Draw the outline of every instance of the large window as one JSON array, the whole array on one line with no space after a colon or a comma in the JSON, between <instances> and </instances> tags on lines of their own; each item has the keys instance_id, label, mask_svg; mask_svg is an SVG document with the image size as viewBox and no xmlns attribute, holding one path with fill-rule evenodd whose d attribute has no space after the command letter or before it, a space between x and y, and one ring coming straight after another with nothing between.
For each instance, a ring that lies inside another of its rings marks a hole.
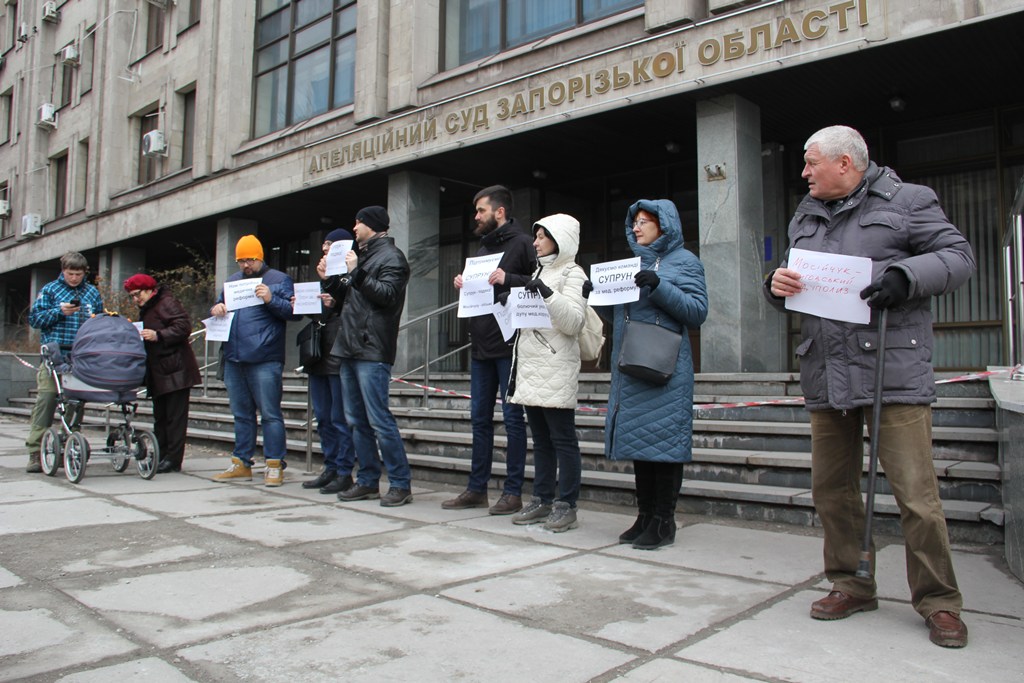
<instances>
[{"instance_id":1,"label":"large window","mask_svg":"<svg viewBox=\"0 0 1024 683\"><path fill-rule=\"evenodd\" d=\"M151 113L142 114L139 118L139 137L138 141L139 159L137 181L140 185L148 183L156 179L159 172L159 159L155 157L149 157L142 155L145 137L147 133L157 130L159 125L159 115L155 107Z\"/></svg>"},{"instance_id":2,"label":"large window","mask_svg":"<svg viewBox=\"0 0 1024 683\"><path fill-rule=\"evenodd\" d=\"M258 137L333 109L352 104L354 96L356 4L354 0L259 0L256 33L256 53L253 134Z\"/></svg>"},{"instance_id":3,"label":"large window","mask_svg":"<svg viewBox=\"0 0 1024 683\"><path fill-rule=\"evenodd\" d=\"M59 218L65 215L67 211L67 206L68 156L66 151L60 156L52 159L54 190L53 196L54 200L53 212L54 218Z\"/></svg>"},{"instance_id":4,"label":"large window","mask_svg":"<svg viewBox=\"0 0 1024 683\"><path fill-rule=\"evenodd\" d=\"M448 69L563 30L643 4L643 0L445 0L445 47L443 68Z\"/></svg>"}]
</instances>

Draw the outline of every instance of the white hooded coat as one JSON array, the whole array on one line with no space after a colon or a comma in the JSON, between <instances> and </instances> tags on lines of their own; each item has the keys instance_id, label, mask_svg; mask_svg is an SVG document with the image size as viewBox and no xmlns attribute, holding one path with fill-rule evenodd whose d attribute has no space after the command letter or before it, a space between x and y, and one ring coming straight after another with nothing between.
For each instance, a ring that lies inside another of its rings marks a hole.
<instances>
[{"instance_id":1,"label":"white hooded coat","mask_svg":"<svg viewBox=\"0 0 1024 683\"><path fill-rule=\"evenodd\" d=\"M577 405L578 378L580 369L580 358L578 336L584 325L586 301L581 293L586 276L584 270L575 263L580 237L579 222L567 214L556 214L539 220L534 225L534 230L540 225L558 246L558 252L540 259L541 264L534 276L540 278L553 292L545 301L552 323L552 329L527 328L519 331L515 346L509 400L514 403L538 407L575 409Z\"/></svg>"}]
</instances>

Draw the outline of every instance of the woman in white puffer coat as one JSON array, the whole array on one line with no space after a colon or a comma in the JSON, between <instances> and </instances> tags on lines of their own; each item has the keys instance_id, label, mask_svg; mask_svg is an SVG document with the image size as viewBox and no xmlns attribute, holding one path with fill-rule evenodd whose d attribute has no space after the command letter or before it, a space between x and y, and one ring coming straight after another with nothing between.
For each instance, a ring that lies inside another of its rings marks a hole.
<instances>
[{"instance_id":1,"label":"woman in white puffer coat","mask_svg":"<svg viewBox=\"0 0 1024 683\"><path fill-rule=\"evenodd\" d=\"M585 323L586 303L581 292L587 274L575 262L580 236L579 221L567 214L556 214L539 220L533 225L539 268L525 288L542 296L551 319L552 329L531 328L519 330L515 348L508 400L524 406L532 436L535 472L532 501L512 518L514 524L543 523L546 529L560 533L578 526L576 509L581 477L581 458L575 423L580 356L578 337Z\"/></svg>"}]
</instances>

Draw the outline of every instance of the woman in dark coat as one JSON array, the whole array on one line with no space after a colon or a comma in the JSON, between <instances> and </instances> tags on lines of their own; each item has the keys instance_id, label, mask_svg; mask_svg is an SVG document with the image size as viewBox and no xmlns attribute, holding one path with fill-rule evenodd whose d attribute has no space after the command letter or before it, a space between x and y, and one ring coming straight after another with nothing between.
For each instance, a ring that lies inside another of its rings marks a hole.
<instances>
[{"instance_id":1,"label":"woman in dark coat","mask_svg":"<svg viewBox=\"0 0 1024 683\"><path fill-rule=\"evenodd\" d=\"M189 340L192 329L190 318L182 305L165 289L160 287L151 276L139 273L124 281L124 288L140 308L141 332L147 354L146 388L153 402L154 418L154 431L160 450L159 472L163 473L182 470L189 410L190 389L202 382L197 362Z\"/></svg>"}]
</instances>

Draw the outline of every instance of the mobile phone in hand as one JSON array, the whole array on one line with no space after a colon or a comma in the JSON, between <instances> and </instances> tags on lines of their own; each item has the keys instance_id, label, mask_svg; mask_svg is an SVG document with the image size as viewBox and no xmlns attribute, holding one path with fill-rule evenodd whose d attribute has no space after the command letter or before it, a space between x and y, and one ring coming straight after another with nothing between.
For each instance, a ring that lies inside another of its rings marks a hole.
<instances>
[{"instance_id":1,"label":"mobile phone in hand","mask_svg":"<svg viewBox=\"0 0 1024 683\"><path fill-rule=\"evenodd\" d=\"M68 302L69 306L74 307L79 307L81 303L79 298L75 298Z\"/></svg>"}]
</instances>

